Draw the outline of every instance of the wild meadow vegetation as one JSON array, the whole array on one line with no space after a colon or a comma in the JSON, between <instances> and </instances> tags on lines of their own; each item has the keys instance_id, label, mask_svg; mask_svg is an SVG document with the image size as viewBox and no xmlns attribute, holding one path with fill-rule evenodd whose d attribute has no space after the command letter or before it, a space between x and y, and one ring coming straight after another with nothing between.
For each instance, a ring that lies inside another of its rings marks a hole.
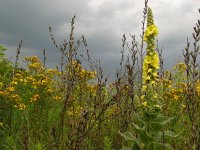
<instances>
[{"instance_id":1,"label":"wild meadow vegetation","mask_svg":"<svg viewBox=\"0 0 200 150\"><path fill-rule=\"evenodd\" d=\"M22 68L18 62L22 43L18 45L15 63L10 61L4 56L5 47L0 45L0 149L4 150L117 150L121 149L126 150L200 150L200 70L198 62L200 50L199 51L200 29L200 21L199 19L194 27L193 41L187 41L186 46L183 50L183 54L184 58L181 63L175 65L172 69L166 70L163 68L164 62L162 56L162 52L159 48L157 42L158 29L154 20L152 11L148 4L148 0L145 0L145 6L143 11L142 32L140 41L136 41L135 35L131 35L132 42L128 44L126 35L123 35L122 42L121 60L118 69L115 73L115 78L111 80L105 74L100 62L91 58L89 50L87 48L87 42L84 36L76 40L74 36L75 22L75 15L71 21L71 31L69 35L69 41L65 40L61 45L58 45L52 31L51 27L49 27L50 35L53 43L60 54L60 66L53 68L47 68L46 63L47 59L45 49L43 52L43 59L41 60L36 56L27 56L24 59L28 67ZM86 51L84 55L80 55L79 49L85 47ZM126 58L125 51L130 52Z\"/></svg>"}]
</instances>

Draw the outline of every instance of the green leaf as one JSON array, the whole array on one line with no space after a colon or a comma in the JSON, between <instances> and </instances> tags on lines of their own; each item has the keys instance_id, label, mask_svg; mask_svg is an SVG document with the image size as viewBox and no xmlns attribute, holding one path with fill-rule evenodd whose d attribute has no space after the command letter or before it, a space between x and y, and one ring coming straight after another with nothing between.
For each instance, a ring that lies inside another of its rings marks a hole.
<instances>
[{"instance_id":1,"label":"green leaf","mask_svg":"<svg viewBox=\"0 0 200 150\"><path fill-rule=\"evenodd\" d=\"M119 132L120 135L124 137L126 141L130 141L134 142L134 145L132 145L136 148L138 147L140 148L137 150L141 150L140 149L142 146L141 144L142 142L140 138L136 139L133 135L132 133L127 131L128 132L123 133ZM132 150L131 148L130 150Z\"/></svg>"},{"instance_id":2,"label":"green leaf","mask_svg":"<svg viewBox=\"0 0 200 150\"><path fill-rule=\"evenodd\" d=\"M148 149L151 150L164 150L162 149L168 150L172 150L173 148L168 144L164 144L166 143L162 144L164 143L153 142L149 145Z\"/></svg>"},{"instance_id":3,"label":"green leaf","mask_svg":"<svg viewBox=\"0 0 200 150\"><path fill-rule=\"evenodd\" d=\"M131 132L127 131L123 133L119 132L120 135L124 137L126 141L130 140L128 141L132 141L136 142L137 140L136 139Z\"/></svg>"},{"instance_id":4,"label":"green leaf","mask_svg":"<svg viewBox=\"0 0 200 150\"><path fill-rule=\"evenodd\" d=\"M174 117L170 117L172 118L167 118L164 120L160 122L163 126L164 125L174 119Z\"/></svg>"},{"instance_id":5,"label":"green leaf","mask_svg":"<svg viewBox=\"0 0 200 150\"><path fill-rule=\"evenodd\" d=\"M42 143L37 143L35 146L36 150L44 150L44 145L40 144Z\"/></svg>"},{"instance_id":6,"label":"green leaf","mask_svg":"<svg viewBox=\"0 0 200 150\"><path fill-rule=\"evenodd\" d=\"M0 45L0 58L4 57L4 55L5 55L3 51L8 50L2 45Z\"/></svg>"},{"instance_id":7,"label":"green leaf","mask_svg":"<svg viewBox=\"0 0 200 150\"><path fill-rule=\"evenodd\" d=\"M170 131L164 131L164 136L175 138L179 136L178 135Z\"/></svg>"}]
</instances>

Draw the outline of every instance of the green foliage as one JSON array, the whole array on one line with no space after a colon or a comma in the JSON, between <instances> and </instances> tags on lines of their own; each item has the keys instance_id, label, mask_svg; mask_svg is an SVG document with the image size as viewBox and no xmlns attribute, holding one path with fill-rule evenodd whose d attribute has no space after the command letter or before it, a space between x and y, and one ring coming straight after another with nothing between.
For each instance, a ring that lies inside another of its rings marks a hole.
<instances>
[{"instance_id":1,"label":"green foliage","mask_svg":"<svg viewBox=\"0 0 200 150\"><path fill-rule=\"evenodd\" d=\"M162 150L163 148L171 150L173 148L167 143L166 139L171 138L175 138L178 136L172 132L168 131L163 131L164 128L162 127L164 126L169 122L173 119L172 118L164 117L164 116L160 114L160 109L156 107L153 109L147 109L142 112L142 114L138 115L137 114L138 121L138 125L133 123L133 133L128 131L124 133L120 133L125 139L126 140L132 141L134 143L132 147L132 149L145 150L150 150L148 149L155 150ZM127 148L123 149L124 150Z\"/></svg>"},{"instance_id":2,"label":"green foliage","mask_svg":"<svg viewBox=\"0 0 200 150\"><path fill-rule=\"evenodd\" d=\"M2 45L0 45L0 59L1 59L5 56L4 51L8 50Z\"/></svg>"},{"instance_id":3,"label":"green foliage","mask_svg":"<svg viewBox=\"0 0 200 150\"><path fill-rule=\"evenodd\" d=\"M3 57L6 55L4 53L7 49L2 45L0 45L0 82L7 83L11 80L12 74L12 68L13 70L12 63Z\"/></svg>"},{"instance_id":4,"label":"green foliage","mask_svg":"<svg viewBox=\"0 0 200 150\"><path fill-rule=\"evenodd\" d=\"M104 139L104 150L112 150L112 144L110 138L107 136L105 136Z\"/></svg>"},{"instance_id":5,"label":"green foliage","mask_svg":"<svg viewBox=\"0 0 200 150\"><path fill-rule=\"evenodd\" d=\"M34 149L37 150L45 150L45 146L40 143L38 143L36 144Z\"/></svg>"}]
</instances>

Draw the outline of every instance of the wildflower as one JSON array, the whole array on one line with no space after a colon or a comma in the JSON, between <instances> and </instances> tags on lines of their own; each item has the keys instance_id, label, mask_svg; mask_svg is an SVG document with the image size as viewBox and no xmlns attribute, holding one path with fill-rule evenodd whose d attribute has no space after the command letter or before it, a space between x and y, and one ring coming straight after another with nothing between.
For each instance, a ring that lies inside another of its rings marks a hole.
<instances>
[{"instance_id":1,"label":"wildflower","mask_svg":"<svg viewBox=\"0 0 200 150\"><path fill-rule=\"evenodd\" d=\"M44 79L43 81L42 79L41 85L45 85L49 83L48 80L49 79Z\"/></svg>"},{"instance_id":2,"label":"wildflower","mask_svg":"<svg viewBox=\"0 0 200 150\"><path fill-rule=\"evenodd\" d=\"M154 97L155 99L159 97L158 96L156 93L153 95L153 99Z\"/></svg>"},{"instance_id":3,"label":"wildflower","mask_svg":"<svg viewBox=\"0 0 200 150\"><path fill-rule=\"evenodd\" d=\"M29 57L25 57L25 59L27 62L31 62L34 63L39 61L38 57L36 56L31 56Z\"/></svg>"},{"instance_id":4,"label":"wildflower","mask_svg":"<svg viewBox=\"0 0 200 150\"><path fill-rule=\"evenodd\" d=\"M200 97L200 80L198 80L196 86L197 95L199 95Z\"/></svg>"},{"instance_id":5,"label":"wildflower","mask_svg":"<svg viewBox=\"0 0 200 150\"><path fill-rule=\"evenodd\" d=\"M173 97L174 97L174 100L178 100L179 98L179 96L175 94Z\"/></svg>"},{"instance_id":6,"label":"wildflower","mask_svg":"<svg viewBox=\"0 0 200 150\"><path fill-rule=\"evenodd\" d=\"M156 25L151 25L147 27L144 37L144 41L148 41L148 37L153 36L157 36L158 34L158 27L157 29Z\"/></svg>"},{"instance_id":7,"label":"wildflower","mask_svg":"<svg viewBox=\"0 0 200 150\"><path fill-rule=\"evenodd\" d=\"M24 110L26 107L26 105L24 104L19 104L19 108L20 110Z\"/></svg>"},{"instance_id":8,"label":"wildflower","mask_svg":"<svg viewBox=\"0 0 200 150\"><path fill-rule=\"evenodd\" d=\"M145 146L143 142L141 145L142 148L145 148Z\"/></svg>"},{"instance_id":9,"label":"wildflower","mask_svg":"<svg viewBox=\"0 0 200 150\"><path fill-rule=\"evenodd\" d=\"M23 74L17 73L15 75L16 78L20 78L22 75Z\"/></svg>"},{"instance_id":10,"label":"wildflower","mask_svg":"<svg viewBox=\"0 0 200 150\"><path fill-rule=\"evenodd\" d=\"M14 87L9 87L8 86L7 91L12 92L15 90Z\"/></svg>"},{"instance_id":11,"label":"wildflower","mask_svg":"<svg viewBox=\"0 0 200 150\"><path fill-rule=\"evenodd\" d=\"M96 71L92 72L88 72L88 78L90 79L94 79L96 75Z\"/></svg>"},{"instance_id":12,"label":"wildflower","mask_svg":"<svg viewBox=\"0 0 200 150\"><path fill-rule=\"evenodd\" d=\"M39 69L43 66L39 63L33 63L29 65L28 64L29 69Z\"/></svg>"},{"instance_id":13,"label":"wildflower","mask_svg":"<svg viewBox=\"0 0 200 150\"><path fill-rule=\"evenodd\" d=\"M147 87L145 84L142 88L142 91L146 91Z\"/></svg>"},{"instance_id":14,"label":"wildflower","mask_svg":"<svg viewBox=\"0 0 200 150\"><path fill-rule=\"evenodd\" d=\"M58 101L62 99L62 97L60 96L55 96L54 95L53 100Z\"/></svg>"},{"instance_id":15,"label":"wildflower","mask_svg":"<svg viewBox=\"0 0 200 150\"><path fill-rule=\"evenodd\" d=\"M32 96L30 102L34 102L38 101L39 97L39 96L40 95L36 94Z\"/></svg>"},{"instance_id":16,"label":"wildflower","mask_svg":"<svg viewBox=\"0 0 200 150\"><path fill-rule=\"evenodd\" d=\"M17 104L19 105L15 105L13 106L20 109L18 110L24 110L26 107L26 105L22 103Z\"/></svg>"},{"instance_id":17,"label":"wildflower","mask_svg":"<svg viewBox=\"0 0 200 150\"><path fill-rule=\"evenodd\" d=\"M153 107L160 108L160 105L156 105Z\"/></svg>"},{"instance_id":18,"label":"wildflower","mask_svg":"<svg viewBox=\"0 0 200 150\"><path fill-rule=\"evenodd\" d=\"M47 72L47 74L53 74L51 75L55 74L58 74L59 71L56 69L48 69Z\"/></svg>"},{"instance_id":19,"label":"wildflower","mask_svg":"<svg viewBox=\"0 0 200 150\"><path fill-rule=\"evenodd\" d=\"M0 96L1 96L5 93L3 91L0 91Z\"/></svg>"},{"instance_id":20,"label":"wildflower","mask_svg":"<svg viewBox=\"0 0 200 150\"><path fill-rule=\"evenodd\" d=\"M19 83L17 81L13 81L12 80L11 85L17 85Z\"/></svg>"},{"instance_id":21,"label":"wildflower","mask_svg":"<svg viewBox=\"0 0 200 150\"><path fill-rule=\"evenodd\" d=\"M141 104L146 107L147 107L147 102L146 101Z\"/></svg>"},{"instance_id":22,"label":"wildflower","mask_svg":"<svg viewBox=\"0 0 200 150\"><path fill-rule=\"evenodd\" d=\"M0 123L0 127L3 127L3 123L1 121Z\"/></svg>"},{"instance_id":23,"label":"wildflower","mask_svg":"<svg viewBox=\"0 0 200 150\"><path fill-rule=\"evenodd\" d=\"M147 46L146 51L147 51L146 55L144 59L143 66L143 84L152 84L152 86L156 82L158 77L159 61L159 57L155 50L155 36L157 36L158 32L158 30L156 26L154 25L153 16L152 12L150 8L148 8L148 9L147 27L144 36L144 40L147 44Z\"/></svg>"},{"instance_id":24,"label":"wildflower","mask_svg":"<svg viewBox=\"0 0 200 150\"><path fill-rule=\"evenodd\" d=\"M186 68L186 64L184 63L180 63L178 64L173 68L176 69L181 70L185 70Z\"/></svg>"},{"instance_id":25,"label":"wildflower","mask_svg":"<svg viewBox=\"0 0 200 150\"><path fill-rule=\"evenodd\" d=\"M3 83L1 81L0 84L0 90L3 86Z\"/></svg>"},{"instance_id":26,"label":"wildflower","mask_svg":"<svg viewBox=\"0 0 200 150\"><path fill-rule=\"evenodd\" d=\"M187 107L183 104L181 105L183 109Z\"/></svg>"},{"instance_id":27,"label":"wildflower","mask_svg":"<svg viewBox=\"0 0 200 150\"><path fill-rule=\"evenodd\" d=\"M20 101L20 96L17 94L9 94L9 98L12 99L14 99L16 101Z\"/></svg>"},{"instance_id":28,"label":"wildflower","mask_svg":"<svg viewBox=\"0 0 200 150\"><path fill-rule=\"evenodd\" d=\"M52 93L54 91L50 88L45 91L48 93Z\"/></svg>"},{"instance_id":29,"label":"wildflower","mask_svg":"<svg viewBox=\"0 0 200 150\"><path fill-rule=\"evenodd\" d=\"M145 99L145 95L143 95L139 98L143 101Z\"/></svg>"}]
</instances>

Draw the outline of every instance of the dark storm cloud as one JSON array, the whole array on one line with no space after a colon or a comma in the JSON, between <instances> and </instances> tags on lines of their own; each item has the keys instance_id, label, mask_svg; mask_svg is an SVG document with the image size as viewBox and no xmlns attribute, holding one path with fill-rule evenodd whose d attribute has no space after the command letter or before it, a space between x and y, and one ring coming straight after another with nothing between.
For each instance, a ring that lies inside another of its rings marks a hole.
<instances>
[{"instance_id":1,"label":"dark storm cloud","mask_svg":"<svg viewBox=\"0 0 200 150\"><path fill-rule=\"evenodd\" d=\"M4 43L9 48L8 53L9 57L15 57L15 48L20 40L23 40L22 56L31 55L41 55L41 50L46 47L47 51L48 60L49 60L51 64L58 61L58 54L53 46L52 42L50 40L50 35L48 29L49 25L50 25L57 30L66 22L69 22L71 18L75 13L80 11L84 18L88 11L87 4L82 1L75 0L71 1L59 0L60 1L50 0L33 0L35 1L27 0L2 0L0 3L0 21L1 19L0 28L0 37L1 43ZM62 39L58 38L58 41Z\"/></svg>"},{"instance_id":2,"label":"dark storm cloud","mask_svg":"<svg viewBox=\"0 0 200 150\"><path fill-rule=\"evenodd\" d=\"M141 26L143 6L144 1L128 0L50 0L0 0L0 43L5 44L9 49L7 52L8 58L13 57L14 59L17 43L21 40L23 40L23 45L21 57L28 55L37 55L41 57L42 49L46 47L49 67L59 64L59 54L51 42L48 27L51 26L56 39L60 43L69 36L70 21L73 15L77 12L75 31L75 37L77 38L84 34L88 42L88 47L91 51L92 55L97 59L102 59L103 66L108 70L115 69L120 60L121 42L122 34L126 33L128 38L129 33L136 35L139 40L141 30ZM159 29L159 39L160 47L163 47L163 56L166 61L166 65L176 61L180 56L184 47L187 36L191 36L192 28L199 17L197 12L198 6L198 0L172 0L160 1L152 0L149 4L152 8L154 12L155 22Z\"/></svg>"},{"instance_id":3,"label":"dark storm cloud","mask_svg":"<svg viewBox=\"0 0 200 150\"><path fill-rule=\"evenodd\" d=\"M35 1L27 0L4 0L0 2L0 17L1 21L0 26L0 30L2 34L9 38L8 43L10 45L14 44L13 41L21 39L29 46L33 47L37 45L39 46L43 46L43 42L47 42L49 34L48 33L48 26L51 25L58 27L62 25L66 21L68 20L79 10L83 12L82 8L88 10L84 3L82 3L76 0L67 3L64 1L42 0L33 0ZM73 10L73 8L76 4L77 2L80 6Z\"/></svg>"}]
</instances>

